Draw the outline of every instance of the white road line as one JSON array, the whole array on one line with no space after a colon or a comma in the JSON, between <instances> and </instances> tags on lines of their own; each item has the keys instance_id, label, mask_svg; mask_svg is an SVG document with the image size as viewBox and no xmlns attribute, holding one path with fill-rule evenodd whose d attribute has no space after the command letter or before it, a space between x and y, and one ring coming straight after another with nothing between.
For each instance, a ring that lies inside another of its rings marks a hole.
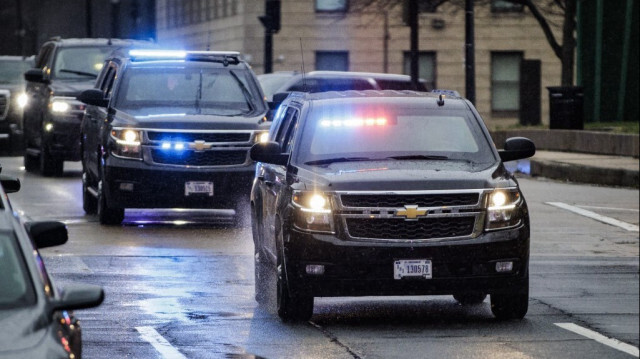
<instances>
[{"instance_id":1,"label":"white road line","mask_svg":"<svg viewBox=\"0 0 640 359\"><path fill-rule=\"evenodd\" d=\"M583 216L591 218L601 222L622 228L628 231L633 231L638 232L639 228L638 226L609 217L603 216L591 211L586 210L578 207L573 206L560 202L546 202L546 204L567 210Z\"/></svg>"},{"instance_id":2,"label":"white road line","mask_svg":"<svg viewBox=\"0 0 640 359\"><path fill-rule=\"evenodd\" d=\"M598 209L614 211L621 211L636 212L640 212L640 210L636 209L625 208L607 207L593 206L581 205L580 205L576 207L584 208L597 209Z\"/></svg>"},{"instance_id":3,"label":"white road line","mask_svg":"<svg viewBox=\"0 0 640 359\"><path fill-rule=\"evenodd\" d=\"M583 336L613 348L631 355L636 357L640 357L640 352L638 348L631 345L612 338L607 337L601 334L586 328L577 325L572 323L554 323L555 325L567 330Z\"/></svg>"},{"instance_id":4,"label":"white road line","mask_svg":"<svg viewBox=\"0 0 640 359\"><path fill-rule=\"evenodd\" d=\"M170 359L186 359L186 357L182 354L175 348L152 327L146 326L142 327L136 327L136 329L140 334L142 338L148 342L161 354L163 358Z\"/></svg>"}]
</instances>

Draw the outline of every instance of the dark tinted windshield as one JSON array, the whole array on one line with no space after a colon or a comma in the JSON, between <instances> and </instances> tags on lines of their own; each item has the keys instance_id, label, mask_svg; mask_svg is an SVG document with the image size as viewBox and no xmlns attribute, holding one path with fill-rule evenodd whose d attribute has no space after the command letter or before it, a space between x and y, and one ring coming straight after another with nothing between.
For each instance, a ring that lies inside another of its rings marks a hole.
<instances>
[{"instance_id":1,"label":"dark tinted windshield","mask_svg":"<svg viewBox=\"0 0 640 359\"><path fill-rule=\"evenodd\" d=\"M383 79L375 79L380 88L384 90L415 90L424 92L428 91L424 83L425 82L418 82L418 87L414 88L410 80L406 81L401 80Z\"/></svg>"},{"instance_id":2,"label":"dark tinted windshield","mask_svg":"<svg viewBox=\"0 0 640 359\"><path fill-rule=\"evenodd\" d=\"M291 91L312 92L310 93L333 91L362 90L372 90L376 87L366 78L307 78L301 79L284 91Z\"/></svg>"},{"instance_id":3,"label":"dark tinted windshield","mask_svg":"<svg viewBox=\"0 0 640 359\"><path fill-rule=\"evenodd\" d=\"M90 80L95 79L102 68L105 58L116 49L112 46L106 46L102 47L76 47L58 48L52 70L53 72L52 77L59 79L69 79Z\"/></svg>"},{"instance_id":4,"label":"dark tinted windshield","mask_svg":"<svg viewBox=\"0 0 640 359\"><path fill-rule=\"evenodd\" d=\"M128 109L140 114L140 110L148 114L166 113L170 111L188 114L223 115L231 116L265 111L263 101L249 71L242 69L237 69L189 66L183 64L173 66L131 67L126 71L118 87L116 107L120 109Z\"/></svg>"},{"instance_id":5,"label":"dark tinted windshield","mask_svg":"<svg viewBox=\"0 0 640 359\"><path fill-rule=\"evenodd\" d=\"M311 106L299 139L297 163L314 162L335 158L360 158L385 159L391 157L398 159L441 159L462 160L477 163L492 163L496 161L490 146L471 111L430 109L414 102L390 101L382 98L380 102L358 103L345 101L340 105L317 102Z\"/></svg>"},{"instance_id":6,"label":"dark tinted windshield","mask_svg":"<svg viewBox=\"0 0 640 359\"><path fill-rule=\"evenodd\" d=\"M23 83L24 79L23 74L28 70L34 66L33 61L24 61L16 60L14 61L0 61L0 84L14 84Z\"/></svg>"},{"instance_id":7,"label":"dark tinted windshield","mask_svg":"<svg viewBox=\"0 0 640 359\"><path fill-rule=\"evenodd\" d=\"M24 261L15 247L14 239L6 233L0 233L0 310L28 305L33 303L35 299L32 286L26 272Z\"/></svg>"}]
</instances>

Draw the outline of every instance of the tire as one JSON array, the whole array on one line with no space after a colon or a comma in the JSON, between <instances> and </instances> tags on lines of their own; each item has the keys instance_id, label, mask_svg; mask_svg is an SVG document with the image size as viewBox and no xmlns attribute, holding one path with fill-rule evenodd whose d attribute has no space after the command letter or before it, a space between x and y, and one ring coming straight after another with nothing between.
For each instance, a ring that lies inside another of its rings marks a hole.
<instances>
[{"instance_id":1,"label":"tire","mask_svg":"<svg viewBox=\"0 0 640 359\"><path fill-rule=\"evenodd\" d=\"M25 170L28 172L35 172L39 169L39 165L38 160L36 157L32 156L26 152L24 154L24 162Z\"/></svg>"},{"instance_id":2,"label":"tire","mask_svg":"<svg viewBox=\"0 0 640 359\"><path fill-rule=\"evenodd\" d=\"M248 200L242 197L236 199L233 206L234 210L233 228L245 228L251 226L251 218L249 210L250 206Z\"/></svg>"},{"instance_id":3,"label":"tire","mask_svg":"<svg viewBox=\"0 0 640 359\"><path fill-rule=\"evenodd\" d=\"M124 219L124 208L112 208L108 207L105 194L102 185L102 181L100 181L99 186L99 193L97 201L97 212L98 218L101 224L106 225L120 225Z\"/></svg>"},{"instance_id":4,"label":"tire","mask_svg":"<svg viewBox=\"0 0 640 359\"><path fill-rule=\"evenodd\" d=\"M521 319L525 316L528 310L529 294L529 277L528 274L522 284L510 292L492 293L491 296L491 311L498 320Z\"/></svg>"},{"instance_id":5,"label":"tire","mask_svg":"<svg viewBox=\"0 0 640 359\"><path fill-rule=\"evenodd\" d=\"M276 276L276 299L277 313L283 322L297 322L308 321L313 314L314 298L310 296L293 296L289 291L288 283L285 270L282 245L279 245L277 261ZM283 244L281 230L278 232L278 243Z\"/></svg>"},{"instance_id":6,"label":"tire","mask_svg":"<svg viewBox=\"0 0 640 359\"><path fill-rule=\"evenodd\" d=\"M61 176L63 172L63 161L58 159L53 158L50 154L46 146L43 143L40 153L40 171L43 176L51 177L52 176Z\"/></svg>"},{"instance_id":7,"label":"tire","mask_svg":"<svg viewBox=\"0 0 640 359\"><path fill-rule=\"evenodd\" d=\"M86 214L92 215L97 213L97 200L88 190L90 185L89 181L89 175L83 170L82 179L82 189L83 209Z\"/></svg>"},{"instance_id":8,"label":"tire","mask_svg":"<svg viewBox=\"0 0 640 359\"><path fill-rule=\"evenodd\" d=\"M487 294L483 293L464 293L462 294L454 294L453 296L456 301L463 305L475 305L479 304L483 302L487 296Z\"/></svg>"},{"instance_id":9,"label":"tire","mask_svg":"<svg viewBox=\"0 0 640 359\"><path fill-rule=\"evenodd\" d=\"M260 253L259 226L257 218L255 214L255 209L252 207L252 233L254 245L254 289L256 302L262 304L267 302L268 298L268 293L267 276L268 274L266 266Z\"/></svg>"}]
</instances>

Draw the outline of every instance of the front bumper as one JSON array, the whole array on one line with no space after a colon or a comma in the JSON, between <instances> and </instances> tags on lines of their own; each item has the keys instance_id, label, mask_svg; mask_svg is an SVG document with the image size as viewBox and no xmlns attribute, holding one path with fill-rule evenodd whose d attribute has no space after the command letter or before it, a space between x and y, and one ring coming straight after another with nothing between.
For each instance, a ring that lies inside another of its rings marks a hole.
<instances>
[{"instance_id":1,"label":"front bumper","mask_svg":"<svg viewBox=\"0 0 640 359\"><path fill-rule=\"evenodd\" d=\"M485 233L473 239L433 243L379 243L344 241L330 235L311 234L292 229L284 239L285 265L289 288L293 295L324 296L428 295L452 294L470 292L494 293L509 290L523 283L528 273L529 249L529 232L528 223L514 229ZM412 278L394 279L394 261L399 259L427 259L432 261L432 279ZM495 266L497 261L513 261L513 271L506 273L496 273ZM308 275L305 267L310 264L324 264L325 270L324 275Z\"/></svg>"},{"instance_id":2,"label":"front bumper","mask_svg":"<svg viewBox=\"0 0 640 359\"><path fill-rule=\"evenodd\" d=\"M207 209L234 208L238 201L244 197L248 200L255 169L255 164L221 169L155 166L142 161L122 159L109 156L106 161L104 182L108 207L116 208L203 208ZM189 181L200 181L213 182L213 197L206 194L197 194L185 195L185 183Z\"/></svg>"},{"instance_id":3,"label":"front bumper","mask_svg":"<svg viewBox=\"0 0 640 359\"><path fill-rule=\"evenodd\" d=\"M48 120L44 125L51 124L51 129L47 131L46 126L43 132L43 137L44 143L48 150L50 155L57 159L67 161L80 161L81 157L81 146L80 139L81 125L83 113L71 113L66 115L54 115L50 114Z\"/></svg>"}]
</instances>

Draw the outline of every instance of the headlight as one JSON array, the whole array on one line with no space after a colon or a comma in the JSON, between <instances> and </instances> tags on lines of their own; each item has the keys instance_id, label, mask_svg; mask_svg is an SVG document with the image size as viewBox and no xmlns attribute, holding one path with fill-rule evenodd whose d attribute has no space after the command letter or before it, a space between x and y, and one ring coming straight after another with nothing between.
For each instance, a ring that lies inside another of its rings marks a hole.
<instances>
[{"instance_id":1,"label":"headlight","mask_svg":"<svg viewBox=\"0 0 640 359\"><path fill-rule=\"evenodd\" d=\"M255 143L263 143L268 141L268 135L269 135L268 131L264 131L266 132L257 132L255 138Z\"/></svg>"},{"instance_id":2,"label":"headlight","mask_svg":"<svg viewBox=\"0 0 640 359\"><path fill-rule=\"evenodd\" d=\"M137 130L127 129L113 129L111 132L111 138L116 142L112 148L112 154L118 157L137 159L141 159L141 132Z\"/></svg>"},{"instance_id":3,"label":"headlight","mask_svg":"<svg viewBox=\"0 0 640 359\"><path fill-rule=\"evenodd\" d=\"M333 223L331 206L329 198L324 194L316 192L304 192L300 191L294 193L292 200L295 209L294 220L295 226L300 229L317 232L333 232Z\"/></svg>"},{"instance_id":4,"label":"headlight","mask_svg":"<svg viewBox=\"0 0 640 359\"><path fill-rule=\"evenodd\" d=\"M519 224L521 220L521 216L520 205L522 201L520 193L517 189L501 189L491 192L488 198L487 209L487 230L492 230L506 228L515 226Z\"/></svg>"},{"instance_id":5,"label":"headlight","mask_svg":"<svg viewBox=\"0 0 640 359\"><path fill-rule=\"evenodd\" d=\"M63 97L57 96L59 97L52 97L49 104L51 112L58 114L63 114L74 111L84 111L85 105L81 102L72 97Z\"/></svg>"},{"instance_id":6,"label":"headlight","mask_svg":"<svg viewBox=\"0 0 640 359\"><path fill-rule=\"evenodd\" d=\"M19 108L25 108L28 103L28 97L26 93L20 93L17 97L16 101Z\"/></svg>"}]
</instances>

